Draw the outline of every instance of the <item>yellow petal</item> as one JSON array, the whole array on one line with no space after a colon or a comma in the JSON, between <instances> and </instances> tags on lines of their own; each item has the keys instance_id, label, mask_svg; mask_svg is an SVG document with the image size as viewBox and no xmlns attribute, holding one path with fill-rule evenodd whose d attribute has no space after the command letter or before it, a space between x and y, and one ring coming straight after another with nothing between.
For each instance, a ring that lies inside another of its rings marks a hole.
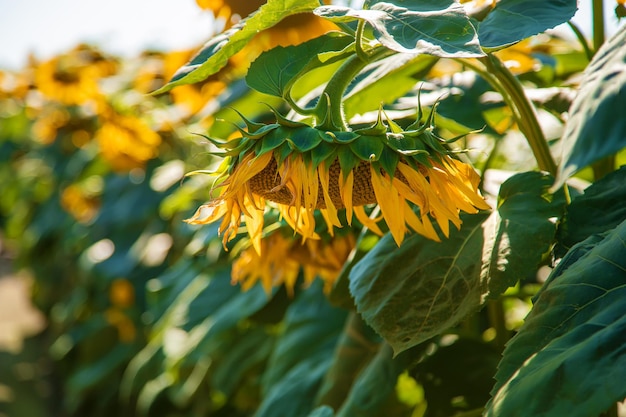
<instances>
[{"instance_id":1,"label":"yellow petal","mask_svg":"<svg viewBox=\"0 0 626 417\"><path fill-rule=\"evenodd\" d=\"M400 203L400 198L396 189L392 185L391 181L377 169L372 166L370 166L372 184L376 198L381 210L382 214L397 245L400 246L404 238L406 231L406 226L404 216L404 211Z\"/></svg>"},{"instance_id":2,"label":"yellow petal","mask_svg":"<svg viewBox=\"0 0 626 417\"><path fill-rule=\"evenodd\" d=\"M344 173L340 171L339 177L339 181L340 195L345 207L346 211L346 216L348 225L352 225L353 209L353 201L352 203L354 178L353 171L350 171L344 180Z\"/></svg>"}]
</instances>

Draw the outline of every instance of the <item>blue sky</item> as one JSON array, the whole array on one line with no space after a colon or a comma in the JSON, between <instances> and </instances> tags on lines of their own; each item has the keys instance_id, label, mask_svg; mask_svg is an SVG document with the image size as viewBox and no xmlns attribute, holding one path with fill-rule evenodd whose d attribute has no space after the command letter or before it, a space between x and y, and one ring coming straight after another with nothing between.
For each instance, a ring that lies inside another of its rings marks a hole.
<instances>
[{"instance_id":1,"label":"blue sky","mask_svg":"<svg viewBox=\"0 0 626 417\"><path fill-rule=\"evenodd\" d=\"M149 47L170 50L197 46L207 40L211 33L212 19L210 13L199 10L194 0L109 0L105 1L85 0L0 0L0 68L18 69L25 64L29 51L42 60L74 47L78 42L86 42L98 45L105 51L124 56L132 56ZM590 7L592 0L580 0L580 9L575 19L585 32L589 31L591 19ZM616 18L612 15L616 0L605 0L609 32L615 30Z\"/></svg>"}]
</instances>

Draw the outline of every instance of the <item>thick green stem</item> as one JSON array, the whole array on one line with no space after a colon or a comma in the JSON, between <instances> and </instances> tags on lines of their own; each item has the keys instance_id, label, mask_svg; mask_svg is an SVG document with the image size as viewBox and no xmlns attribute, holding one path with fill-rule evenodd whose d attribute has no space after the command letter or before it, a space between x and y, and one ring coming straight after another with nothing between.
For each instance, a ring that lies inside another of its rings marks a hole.
<instances>
[{"instance_id":1,"label":"thick green stem","mask_svg":"<svg viewBox=\"0 0 626 417\"><path fill-rule=\"evenodd\" d=\"M593 52L589 46L588 42L584 35L577 25L570 21L567 23L574 33L579 42L583 48L588 61L590 61L593 57Z\"/></svg>"},{"instance_id":2,"label":"thick green stem","mask_svg":"<svg viewBox=\"0 0 626 417\"><path fill-rule=\"evenodd\" d=\"M520 129L525 136L534 155L540 170L546 171L553 175L556 174L557 168L540 125L533 105L524 92L523 88L517 79L504 65L496 56L490 54L479 60L484 64L484 68L473 64L467 61L464 62L483 77L502 95L504 100L511 109Z\"/></svg>"},{"instance_id":3,"label":"thick green stem","mask_svg":"<svg viewBox=\"0 0 626 417\"><path fill-rule=\"evenodd\" d=\"M371 52L367 57L367 60L363 60L363 57L358 54L353 55L346 60L332 77L326 86L323 92L318 105L319 112L318 116L325 116L318 127L322 129L345 131L349 130L345 117L342 103L344 92L357 75L369 64L390 55L395 52L385 48L381 48ZM323 102L327 96L328 103ZM323 108L328 105L327 109Z\"/></svg>"},{"instance_id":4,"label":"thick green stem","mask_svg":"<svg viewBox=\"0 0 626 417\"><path fill-rule=\"evenodd\" d=\"M593 43L594 51L597 51L601 47L605 40L604 10L603 4L603 0L593 0L592 6L593 8Z\"/></svg>"}]
</instances>

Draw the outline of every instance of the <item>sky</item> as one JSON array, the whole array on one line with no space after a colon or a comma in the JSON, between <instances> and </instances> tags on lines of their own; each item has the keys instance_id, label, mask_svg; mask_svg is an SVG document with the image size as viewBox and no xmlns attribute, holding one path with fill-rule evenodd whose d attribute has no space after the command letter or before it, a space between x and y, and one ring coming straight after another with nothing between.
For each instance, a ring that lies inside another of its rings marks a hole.
<instances>
[{"instance_id":1,"label":"sky","mask_svg":"<svg viewBox=\"0 0 626 417\"><path fill-rule=\"evenodd\" d=\"M0 0L0 68L17 70L25 65L29 52L43 60L70 49L81 42L95 44L105 51L120 56L131 57L148 48L171 50L196 47L211 37L212 15L196 6L195 0L108 0L104 1L86 0ZM579 0L580 8L574 19L585 33L589 33L591 18L590 7L592 0ZM605 10L608 33L615 31L617 21L613 14L615 0L605 0ZM563 31L571 33L567 28Z\"/></svg>"},{"instance_id":2,"label":"sky","mask_svg":"<svg viewBox=\"0 0 626 417\"><path fill-rule=\"evenodd\" d=\"M143 50L152 47L165 50L171 50L199 46L211 36L212 18L211 13L200 9L194 0L108 0L104 1L86 0L0 0L0 68L11 69L19 69L24 65L30 52L40 59L46 59L71 48L81 42L98 45L104 51L123 56L134 56Z\"/></svg>"}]
</instances>

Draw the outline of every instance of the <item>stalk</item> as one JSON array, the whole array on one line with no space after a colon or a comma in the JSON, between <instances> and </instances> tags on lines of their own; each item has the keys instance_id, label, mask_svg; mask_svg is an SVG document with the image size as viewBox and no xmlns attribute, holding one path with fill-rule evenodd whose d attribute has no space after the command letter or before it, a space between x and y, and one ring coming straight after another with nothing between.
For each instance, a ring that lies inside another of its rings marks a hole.
<instances>
[{"instance_id":1,"label":"stalk","mask_svg":"<svg viewBox=\"0 0 626 417\"><path fill-rule=\"evenodd\" d=\"M503 64L496 56L491 54L478 60L485 66L476 65L470 61L462 61L488 81L502 96L504 100L511 109L520 129L525 136L534 155L540 169L556 176L557 167L551 154L544 135L539 124L536 112L532 103L525 95L523 88L517 79Z\"/></svg>"},{"instance_id":2,"label":"stalk","mask_svg":"<svg viewBox=\"0 0 626 417\"><path fill-rule=\"evenodd\" d=\"M385 48L379 48L369 53L366 58L361 54L356 54L348 58L340 67L327 84L321 96L317 108L317 113L322 122L319 128L329 130L348 131L349 129L345 116L342 103L344 92L357 75L369 64L383 58L391 55L395 52Z\"/></svg>"}]
</instances>

